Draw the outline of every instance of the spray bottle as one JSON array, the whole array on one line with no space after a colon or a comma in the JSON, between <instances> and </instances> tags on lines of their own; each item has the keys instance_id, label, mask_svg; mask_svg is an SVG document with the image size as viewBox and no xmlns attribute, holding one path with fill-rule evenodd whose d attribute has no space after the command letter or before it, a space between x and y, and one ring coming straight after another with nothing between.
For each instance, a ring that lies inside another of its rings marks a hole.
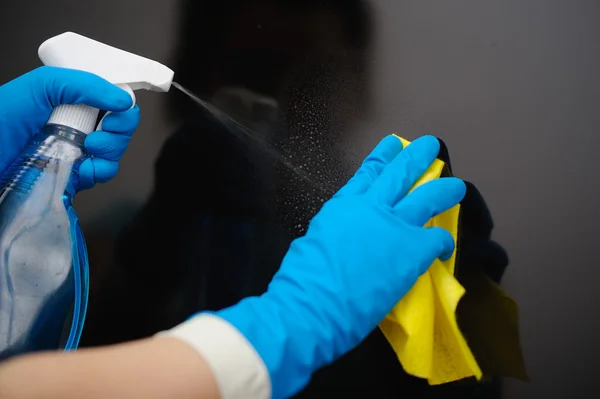
<instances>
[{"instance_id":1,"label":"spray bottle","mask_svg":"<svg viewBox=\"0 0 600 399\"><path fill-rule=\"evenodd\" d=\"M0 360L22 353L61 348L68 351L77 348L85 319L89 289L87 248L73 205L74 192L73 184L77 164L85 159L84 141L87 135L101 126L97 121L100 110L84 105L61 105L55 108L44 128L28 145L4 176L0 192ZM104 44L68 31L46 41L39 47L38 56L45 65L82 70L96 74L127 91L135 102L134 90L143 89L161 92L169 91L174 74L172 70L154 61Z\"/></svg>"}]
</instances>

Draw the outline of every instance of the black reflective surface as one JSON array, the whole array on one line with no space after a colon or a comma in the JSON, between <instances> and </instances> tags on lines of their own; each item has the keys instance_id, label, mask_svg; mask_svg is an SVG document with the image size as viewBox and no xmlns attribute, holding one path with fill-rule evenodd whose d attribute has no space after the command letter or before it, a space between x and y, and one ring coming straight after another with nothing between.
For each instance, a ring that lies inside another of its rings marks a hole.
<instances>
[{"instance_id":1,"label":"black reflective surface","mask_svg":"<svg viewBox=\"0 0 600 399\"><path fill-rule=\"evenodd\" d=\"M519 304L522 339L531 383L503 380L504 398L597 397L599 383L594 372L600 368L598 279L597 240L600 223L600 169L597 164L600 141L600 40L600 2L588 0L437 1L365 0L362 11L357 2L221 1L106 0L102 2L3 0L0 45L6 55L0 65L0 82L5 82L40 65L35 49L49 37L71 30L164 63L176 70L176 79L229 112L260 122L260 133L289 155L318 160L309 150L325 153L327 163L312 168L328 190L333 190L382 136L394 131L411 140L429 132L443 139L448 146L456 175L474 183L484 196L495 220L494 236L508 251L511 263L503 277L503 287ZM298 234L320 200L281 165L273 166L265 154L216 133L221 127L195 113L193 104L175 93L166 96L141 91L137 94L143 117L115 179L78 195L76 206L90 249L92 301L84 344L99 344L143 336L176 323L195 310L230 302L241 292L260 291L276 267L287 241ZM384 352L385 343L373 338L309 387L314 397L333 396L345 380L353 383L346 389L378 387L384 379L403 397L437 390L405 383L393 357ZM241 86L267 94L251 107L230 94ZM207 159L182 161L177 152L194 153L187 144L212 146L199 152ZM218 288L232 271L253 276L232 282L230 292ZM165 215L166 204L174 204L179 197L183 209L174 212L175 222ZM170 126L162 107L163 98L172 108L176 126ZM187 57L175 63L170 57L173 49ZM204 138L192 138L181 131L199 131ZM115 247L114 233L128 223ZM243 256L225 256L234 246ZM194 197L203 210L192 211ZM277 112L272 112L273 97L278 100ZM152 167L160 151L158 171ZM182 184L176 187L167 181L172 178Z\"/></svg>"},{"instance_id":2,"label":"black reflective surface","mask_svg":"<svg viewBox=\"0 0 600 399\"><path fill-rule=\"evenodd\" d=\"M162 148L155 170L155 188L145 205L117 240L115 270L92 300L83 345L98 345L144 337L176 325L198 310L226 308L247 295L261 294L276 270L291 240L303 233L309 220L356 168L361 157L352 151L351 141L360 121L370 113L370 77L373 22L369 5L362 1L185 1L178 62L173 65L178 82L229 115L253 128L232 134L231 127L177 91L172 94L171 111L182 123ZM477 385L467 382L432 388L426 382L407 376L381 333L377 330L358 348L334 364L318 372L310 386L298 397L392 397L435 398L450 394L465 398L480 397L493 398L501 395L498 381Z\"/></svg>"}]
</instances>

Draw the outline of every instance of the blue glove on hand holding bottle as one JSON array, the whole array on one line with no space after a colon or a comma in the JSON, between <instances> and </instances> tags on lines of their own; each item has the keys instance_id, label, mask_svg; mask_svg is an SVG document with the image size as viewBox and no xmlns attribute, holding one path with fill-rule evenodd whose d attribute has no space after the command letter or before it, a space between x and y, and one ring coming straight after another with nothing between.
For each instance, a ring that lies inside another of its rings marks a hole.
<instances>
[{"instance_id":1,"label":"blue glove on hand holding bottle","mask_svg":"<svg viewBox=\"0 0 600 399\"><path fill-rule=\"evenodd\" d=\"M90 157L83 161L78 170L79 178L75 188L78 191L91 188L97 183L106 182L115 177L118 170L119 159L123 156L132 134L139 124L140 114L138 105L132 107L132 100L128 93L94 74L68 69L44 66L36 69L5 84L0 87L0 176L20 153L31 138L39 133L49 117L54 107L63 104L84 104L112 112L102 122L102 131L93 132L85 139L85 147Z\"/></svg>"}]
</instances>

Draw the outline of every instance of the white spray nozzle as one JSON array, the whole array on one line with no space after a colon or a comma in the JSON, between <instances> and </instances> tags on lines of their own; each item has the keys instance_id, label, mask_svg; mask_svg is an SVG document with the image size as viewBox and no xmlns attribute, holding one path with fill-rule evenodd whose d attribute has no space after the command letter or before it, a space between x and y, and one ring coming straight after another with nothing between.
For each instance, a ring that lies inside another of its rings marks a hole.
<instances>
[{"instance_id":1,"label":"white spray nozzle","mask_svg":"<svg viewBox=\"0 0 600 399\"><path fill-rule=\"evenodd\" d=\"M105 44L72 32L67 32L46 40L39 48L38 53L40 59L44 65L75 69L93 73L120 87L129 92L135 103L135 98L132 91L142 89L160 92L166 92L170 89L174 74L171 69L155 61ZM87 134L95 129L95 123L99 110L81 105L63 105L56 108L48 122L69 126Z\"/></svg>"}]
</instances>

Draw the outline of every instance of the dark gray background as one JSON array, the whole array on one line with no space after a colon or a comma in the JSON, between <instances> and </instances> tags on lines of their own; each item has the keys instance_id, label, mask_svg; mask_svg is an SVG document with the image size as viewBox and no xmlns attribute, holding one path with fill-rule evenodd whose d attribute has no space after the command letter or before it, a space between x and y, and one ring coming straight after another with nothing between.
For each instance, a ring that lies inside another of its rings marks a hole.
<instances>
[{"instance_id":1,"label":"dark gray background","mask_svg":"<svg viewBox=\"0 0 600 399\"><path fill-rule=\"evenodd\" d=\"M596 164L600 129L600 24L600 2L592 0L489 0L420 1L374 0L376 37L373 58L374 122L355 127L354 151L365 155L384 133L397 132L410 139L428 132L442 137L450 148L455 174L476 183L487 200L496 221L495 237L508 251L512 261L504 281L505 288L520 304L522 339L532 383L507 382L505 398L595 397L600 359L596 325L600 307L597 297L597 232L600 171ZM178 9L176 1L138 0L93 2L73 0L35 1L4 0L0 8L2 19L0 82L5 82L39 65L36 48L44 39L69 29L168 64L174 43ZM167 135L173 130L173 123L167 119L160 94L140 93L138 97L143 116L140 127L124 159L117 179L78 196L77 207L85 228L111 232L117 231L129 214L106 218L106 211L123 204L139 207L151 189L153 161Z\"/></svg>"}]
</instances>

